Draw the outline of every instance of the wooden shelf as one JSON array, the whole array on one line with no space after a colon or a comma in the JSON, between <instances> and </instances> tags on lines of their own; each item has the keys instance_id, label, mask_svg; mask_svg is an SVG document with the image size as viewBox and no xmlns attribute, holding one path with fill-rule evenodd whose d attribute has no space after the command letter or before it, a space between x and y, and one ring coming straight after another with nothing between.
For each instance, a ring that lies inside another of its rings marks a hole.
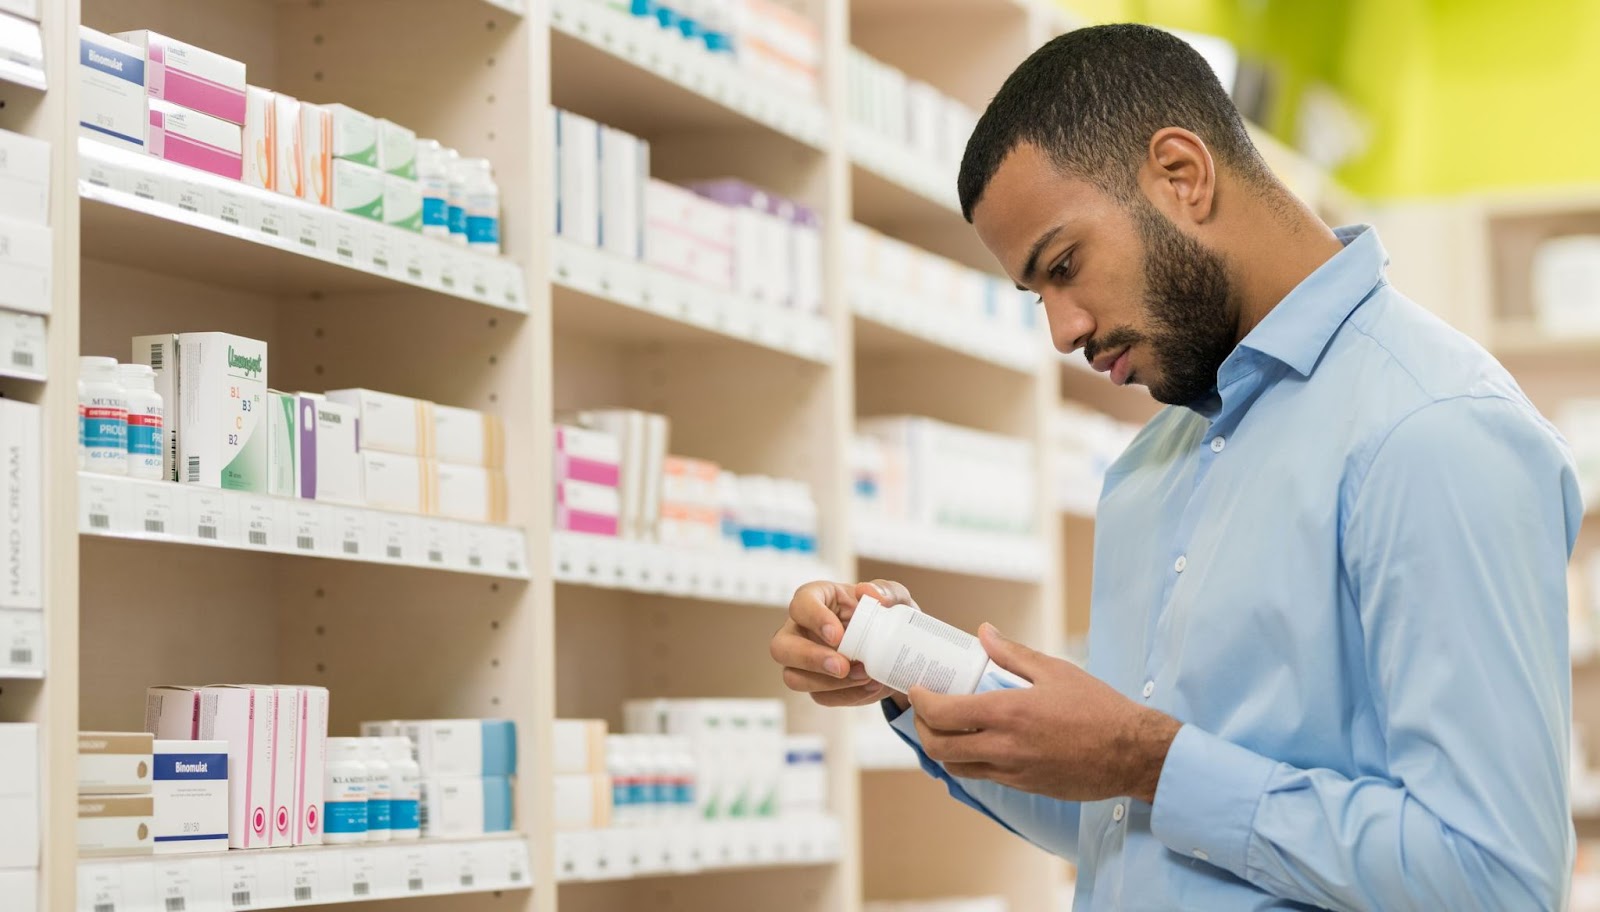
<instances>
[{"instance_id":1,"label":"wooden shelf","mask_svg":"<svg viewBox=\"0 0 1600 912\"><path fill-rule=\"evenodd\" d=\"M1046 573L1043 541L1030 536L920 526L868 516L857 516L854 526L854 538L857 555L862 559L937 570L960 575L1024 582L1039 582Z\"/></svg>"},{"instance_id":2,"label":"wooden shelf","mask_svg":"<svg viewBox=\"0 0 1600 912\"><path fill-rule=\"evenodd\" d=\"M556 835L557 877L562 884L624 880L640 877L682 876L723 871L826 865L839 860L843 830L837 817L806 815L714 824L705 823L671 827L614 828L602 830L563 832Z\"/></svg>"},{"instance_id":3,"label":"wooden shelf","mask_svg":"<svg viewBox=\"0 0 1600 912\"><path fill-rule=\"evenodd\" d=\"M856 348L860 354L909 353L942 355L955 354L1024 374L1035 374L1046 357L1045 344L1041 337L1018 331L1007 331L997 327L933 318L913 300L909 300L891 290L860 282L853 282L846 286L851 308L856 317L855 326Z\"/></svg>"},{"instance_id":4,"label":"wooden shelf","mask_svg":"<svg viewBox=\"0 0 1600 912\"><path fill-rule=\"evenodd\" d=\"M559 532L552 534L552 572L557 583L785 609L796 589L806 582L836 576L825 564L800 557L767 556L677 548L601 536Z\"/></svg>"}]
</instances>

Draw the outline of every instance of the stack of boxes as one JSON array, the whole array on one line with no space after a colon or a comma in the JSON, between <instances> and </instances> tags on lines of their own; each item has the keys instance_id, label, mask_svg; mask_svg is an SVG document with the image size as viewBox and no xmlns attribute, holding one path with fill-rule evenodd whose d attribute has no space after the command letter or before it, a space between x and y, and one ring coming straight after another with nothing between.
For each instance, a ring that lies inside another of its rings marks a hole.
<instances>
[{"instance_id":1,"label":"stack of boxes","mask_svg":"<svg viewBox=\"0 0 1600 912\"><path fill-rule=\"evenodd\" d=\"M607 765L608 724L601 719L556 719L552 732L555 778L552 805L557 830L580 830L603 829L613 825L613 810L628 805L631 794L613 794L613 780ZM627 790L633 783L624 783L620 787Z\"/></svg>"},{"instance_id":2,"label":"stack of boxes","mask_svg":"<svg viewBox=\"0 0 1600 912\"><path fill-rule=\"evenodd\" d=\"M150 732L79 732L78 777L79 804L78 847L80 855L181 854L226 850L230 845L230 791L229 744L224 740L156 739Z\"/></svg>"},{"instance_id":3,"label":"stack of boxes","mask_svg":"<svg viewBox=\"0 0 1600 912\"><path fill-rule=\"evenodd\" d=\"M339 103L315 104L246 83L246 64L153 31L143 30L107 35L85 27L80 28L80 135L412 232L424 233L425 209L436 212L436 235L491 255L500 252L498 195L487 161L463 158L401 125ZM418 157L425 150L431 167L444 170L444 180L422 181Z\"/></svg>"},{"instance_id":4,"label":"stack of boxes","mask_svg":"<svg viewBox=\"0 0 1600 912\"><path fill-rule=\"evenodd\" d=\"M0 678L12 673L35 677L44 672L43 571L41 493L43 488L42 443L42 416L40 406L14 399L0 399L0 494L9 508L0 512L0 600Z\"/></svg>"},{"instance_id":5,"label":"stack of boxes","mask_svg":"<svg viewBox=\"0 0 1600 912\"><path fill-rule=\"evenodd\" d=\"M978 114L964 104L945 95L930 85L909 78L905 73L852 48L847 62L848 105L851 121L877 138L904 148L913 156L953 175L959 167L968 140L978 120Z\"/></svg>"},{"instance_id":6,"label":"stack of boxes","mask_svg":"<svg viewBox=\"0 0 1600 912\"><path fill-rule=\"evenodd\" d=\"M785 766L785 713L782 701L718 699L700 700L630 700L624 707L625 728L631 734L668 735L687 738L696 771L696 802L699 819L710 821L775 817L779 813Z\"/></svg>"},{"instance_id":7,"label":"stack of boxes","mask_svg":"<svg viewBox=\"0 0 1600 912\"><path fill-rule=\"evenodd\" d=\"M270 388L266 343L225 333L185 333L135 337L132 343L132 360L155 368L157 390L174 421L170 427L166 479L225 489L442 516L476 522L504 522L506 511L503 432L497 419L484 413L366 389L287 393Z\"/></svg>"},{"instance_id":8,"label":"stack of boxes","mask_svg":"<svg viewBox=\"0 0 1600 912\"><path fill-rule=\"evenodd\" d=\"M577 114L557 109L553 111L555 145L556 236L667 272L713 291L734 294L746 304L818 315L822 310L820 221L814 210L734 178L700 182L686 188L649 178L649 146L641 140Z\"/></svg>"},{"instance_id":9,"label":"stack of boxes","mask_svg":"<svg viewBox=\"0 0 1600 912\"><path fill-rule=\"evenodd\" d=\"M788 6L769 0L680 0L642 3L631 0L599 0L612 8L653 22L662 29L681 36L685 43L709 54L731 57L749 74L788 93L810 98L818 94L818 70L820 59L820 38L816 24Z\"/></svg>"},{"instance_id":10,"label":"stack of boxes","mask_svg":"<svg viewBox=\"0 0 1600 912\"><path fill-rule=\"evenodd\" d=\"M900 416L859 420L852 454L855 503L860 510L876 517L924 527L943 527L995 533L1029 533L1036 527L1035 472L1031 445L1025 440L996 435L920 417Z\"/></svg>"},{"instance_id":11,"label":"stack of boxes","mask_svg":"<svg viewBox=\"0 0 1600 912\"><path fill-rule=\"evenodd\" d=\"M1104 414L1069 402L1062 402L1051 425L1051 448L1055 486L1061 508L1083 515L1092 515L1096 509L1106 472L1139 432L1139 425L1119 421Z\"/></svg>"},{"instance_id":12,"label":"stack of boxes","mask_svg":"<svg viewBox=\"0 0 1600 912\"><path fill-rule=\"evenodd\" d=\"M257 848L321 844L323 837L323 774L327 740L328 692L323 687L274 685L218 685L210 686L157 686L147 690L145 729L155 736L157 776L169 767L178 780L168 789L159 788L155 811L164 818L168 812L198 817L208 805L193 793L206 773L215 776L216 763L205 758L225 758L226 841L207 828L205 839L217 848Z\"/></svg>"},{"instance_id":13,"label":"stack of boxes","mask_svg":"<svg viewBox=\"0 0 1600 912\"><path fill-rule=\"evenodd\" d=\"M497 719L453 719L445 720L388 720L363 722L360 729L363 737L404 737L410 739L421 774L421 832L424 837L467 837L509 831L513 828L512 789L517 770L516 731L512 721Z\"/></svg>"},{"instance_id":14,"label":"stack of boxes","mask_svg":"<svg viewBox=\"0 0 1600 912\"><path fill-rule=\"evenodd\" d=\"M51 308L52 233L48 223L51 148L50 143L0 129L0 371L43 376L46 370L45 317Z\"/></svg>"},{"instance_id":15,"label":"stack of boxes","mask_svg":"<svg viewBox=\"0 0 1600 912\"><path fill-rule=\"evenodd\" d=\"M0 905L30 912L38 908L38 868L40 864L41 792L39 727L32 723L0 723L0 820L6 823L0 827Z\"/></svg>"}]
</instances>

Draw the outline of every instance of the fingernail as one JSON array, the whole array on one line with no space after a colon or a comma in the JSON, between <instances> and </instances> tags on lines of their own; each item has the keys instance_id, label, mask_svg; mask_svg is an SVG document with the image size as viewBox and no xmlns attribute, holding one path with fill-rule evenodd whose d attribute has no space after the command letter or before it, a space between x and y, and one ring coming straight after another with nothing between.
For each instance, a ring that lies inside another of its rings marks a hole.
<instances>
[{"instance_id":1,"label":"fingernail","mask_svg":"<svg viewBox=\"0 0 1600 912\"><path fill-rule=\"evenodd\" d=\"M873 589L878 592L880 599L886 599L891 598L889 593L885 588L875 584L870 584Z\"/></svg>"},{"instance_id":2,"label":"fingernail","mask_svg":"<svg viewBox=\"0 0 1600 912\"><path fill-rule=\"evenodd\" d=\"M833 625L829 625L824 628L823 634L825 639L829 645L837 645L842 637L842 632L840 628Z\"/></svg>"},{"instance_id":3,"label":"fingernail","mask_svg":"<svg viewBox=\"0 0 1600 912\"><path fill-rule=\"evenodd\" d=\"M825 661L825 669L831 674L837 677L842 677L846 674L847 668L842 658L836 657L831 657Z\"/></svg>"},{"instance_id":4,"label":"fingernail","mask_svg":"<svg viewBox=\"0 0 1600 912\"><path fill-rule=\"evenodd\" d=\"M850 678L854 680L865 680L868 678L868 674L864 667L856 667L851 669Z\"/></svg>"}]
</instances>

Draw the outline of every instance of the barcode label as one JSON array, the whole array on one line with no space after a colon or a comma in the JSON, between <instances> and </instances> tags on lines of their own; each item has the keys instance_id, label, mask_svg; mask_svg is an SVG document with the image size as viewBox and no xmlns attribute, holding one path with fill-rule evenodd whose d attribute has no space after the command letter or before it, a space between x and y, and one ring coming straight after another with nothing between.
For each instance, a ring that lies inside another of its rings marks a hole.
<instances>
[{"instance_id":1,"label":"barcode label","mask_svg":"<svg viewBox=\"0 0 1600 912\"><path fill-rule=\"evenodd\" d=\"M217 526L213 525L201 525L197 527L197 536L203 540L214 540L218 539L219 535Z\"/></svg>"},{"instance_id":2,"label":"barcode label","mask_svg":"<svg viewBox=\"0 0 1600 912\"><path fill-rule=\"evenodd\" d=\"M34 654L31 648L14 648L10 650L9 657L10 664L14 666L28 666L33 664L34 658Z\"/></svg>"},{"instance_id":3,"label":"barcode label","mask_svg":"<svg viewBox=\"0 0 1600 912\"><path fill-rule=\"evenodd\" d=\"M386 554L389 559L398 560L403 557L403 553L401 547L395 544L391 544L386 547Z\"/></svg>"},{"instance_id":4,"label":"barcode label","mask_svg":"<svg viewBox=\"0 0 1600 912\"><path fill-rule=\"evenodd\" d=\"M523 872L519 869L513 868L509 874L509 880L513 883L520 883L523 879Z\"/></svg>"},{"instance_id":5,"label":"barcode label","mask_svg":"<svg viewBox=\"0 0 1600 912\"><path fill-rule=\"evenodd\" d=\"M475 883L475 877L473 873L469 872L462 872L459 881L460 886L464 888L471 888Z\"/></svg>"},{"instance_id":6,"label":"barcode label","mask_svg":"<svg viewBox=\"0 0 1600 912\"><path fill-rule=\"evenodd\" d=\"M276 225L269 222L263 222L260 228L261 233L275 237L280 235L280 232Z\"/></svg>"},{"instance_id":7,"label":"barcode label","mask_svg":"<svg viewBox=\"0 0 1600 912\"><path fill-rule=\"evenodd\" d=\"M190 456L187 461L187 482L197 485L200 481L200 471L201 465L199 456Z\"/></svg>"},{"instance_id":8,"label":"barcode label","mask_svg":"<svg viewBox=\"0 0 1600 912\"><path fill-rule=\"evenodd\" d=\"M98 902L93 905L93 912L115 912L116 909L115 902Z\"/></svg>"},{"instance_id":9,"label":"barcode label","mask_svg":"<svg viewBox=\"0 0 1600 912\"><path fill-rule=\"evenodd\" d=\"M298 535L296 539L297 548L301 550L315 550L315 542L314 537L307 535Z\"/></svg>"},{"instance_id":10,"label":"barcode label","mask_svg":"<svg viewBox=\"0 0 1600 912\"><path fill-rule=\"evenodd\" d=\"M179 208L185 211L196 212L200 211L198 204L194 201L192 197L185 195L179 199Z\"/></svg>"},{"instance_id":11,"label":"barcode label","mask_svg":"<svg viewBox=\"0 0 1600 912\"><path fill-rule=\"evenodd\" d=\"M360 897L368 895L370 888L368 883L364 882L357 882L352 884L352 892L354 896Z\"/></svg>"},{"instance_id":12,"label":"barcode label","mask_svg":"<svg viewBox=\"0 0 1600 912\"><path fill-rule=\"evenodd\" d=\"M232 209L224 207L220 213L220 219L226 223L236 225L241 224L239 219Z\"/></svg>"},{"instance_id":13,"label":"barcode label","mask_svg":"<svg viewBox=\"0 0 1600 912\"><path fill-rule=\"evenodd\" d=\"M268 542L268 537L266 532L262 530L250 530L248 533L248 540L249 544L257 546L266 546Z\"/></svg>"},{"instance_id":14,"label":"barcode label","mask_svg":"<svg viewBox=\"0 0 1600 912\"><path fill-rule=\"evenodd\" d=\"M427 558L429 562L436 563L442 563L443 556L441 551L434 549L430 549L427 553Z\"/></svg>"},{"instance_id":15,"label":"barcode label","mask_svg":"<svg viewBox=\"0 0 1600 912\"><path fill-rule=\"evenodd\" d=\"M354 251L353 248L347 245L341 244L336 248L336 252L339 257L346 259L353 259L354 255Z\"/></svg>"},{"instance_id":16,"label":"barcode label","mask_svg":"<svg viewBox=\"0 0 1600 912\"><path fill-rule=\"evenodd\" d=\"M35 364L35 358L33 352L19 351L13 351L11 357L11 362L13 366L25 368L32 368Z\"/></svg>"},{"instance_id":17,"label":"barcode label","mask_svg":"<svg viewBox=\"0 0 1600 912\"><path fill-rule=\"evenodd\" d=\"M109 529L111 524L109 515L102 513L92 513L89 518L89 524L92 529L103 530Z\"/></svg>"},{"instance_id":18,"label":"barcode label","mask_svg":"<svg viewBox=\"0 0 1600 912\"><path fill-rule=\"evenodd\" d=\"M407 264L406 271L408 278L415 282L420 282L423 274L420 266L413 264Z\"/></svg>"},{"instance_id":19,"label":"barcode label","mask_svg":"<svg viewBox=\"0 0 1600 912\"><path fill-rule=\"evenodd\" d=\"M159 344L153 344L150 346L149 363L153 370L162 370L164 365L164 347Z\"/></svg>"},{"instance_id":20,"label":"barcode label","mask_svg":"<svg viewBox=\"0 0 1600 912\"><path fill-rule=\"evenodd\" d=\"M453 290L456 286L456 278L452 271L443 271L441 274L441 283L443 287Z\"/></svg>"},{"instance_id":21,"label":"barcode label","mask_svg":"<svg viewBox=\"0 0 1600 912\"><path fill-rule=\"evenodd\" d=\"M299 239L299 243L303 246L314 248L317 246L316 238L303 235Z\"/></svg>"},{"instance_id":22,"label":"barcode label","mask_svg":"<svg viewBox=\"0 0 1600 912\"><path fill-rule=\"evenodd\" d=\"M179 896L170 896L165 898L165 909L169 912L183 912L186 908L186 901L185 897Z\"/></svg>"},{"instance_id":23,"label":"barcode label","mask_svg":"<svg viewBox=\"0 0 1600 912\"><path fill-rule=\"evenodd\" d=\"M309 902L313 897L312 887L309 885L296 885L293 892L295 901L300 903Z\"/></svg>"},{"instance_id":24,"label":"barcode label","mask_svg":"<svg viewBox=\"0 0 1600 912\"><path fill-rule=\"evenodd\" d=\"M479 568L482 564L481 556L477 554L470 554L467 561L468 565L473 568Z\"/></svg>"},{"instance_id":25,"label":"barcode label","mask_svg":"<svg viewBox=\"0 0 1600 912\"><path fill-rule=\"evenodd\" d=\"M407 888L409 892L421 892L424 888L424 883L422 878L418 877L410 877L407 882Z\"/></svg>"},{"instance_id":26,"label":"barcode label","mask_svg":"<svg viewBox=\"0 0 1600 912\"><path fill-rule=\"evenodd\" d=\"M251 903L251 893L248 891L234 891L231 895L232 905L236 908L241 908L248 907Z\"/></svg>"},{"instance_id":27,"label":"barcode label","mask_svg":"<svg viewBox=\"0 0 1600 912\"><path fill-rule=\"evenodd\" d=\"M343 542L343 552L351 555L359 554L360 550L358 542L353 540L347 540Z\"/></svg>"},{"instance_id":28,"label":"barcode label","mask_svg":"<svg viewBox=\"0 0 1600 912\"><path fill-rule=\"evenodd\" d=\"M163 520L158 519L146 518L144 521L144 529L146 533L155 534L165 534L165 524Z\"/></svg>"}]
</instances>

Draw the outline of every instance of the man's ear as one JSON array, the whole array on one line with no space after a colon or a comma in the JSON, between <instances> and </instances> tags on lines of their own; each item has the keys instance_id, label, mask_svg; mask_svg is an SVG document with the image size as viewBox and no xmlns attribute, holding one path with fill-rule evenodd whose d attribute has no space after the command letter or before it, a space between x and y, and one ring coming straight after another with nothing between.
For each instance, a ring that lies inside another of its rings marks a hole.
<instances>
[{"instance_id":1,"label":"man's ear","mask_svg":"<svg viewBox=\"0 0 1600 912\"><path fill-rule=\"evenodd\" d=\"M1139 183L1147 198L1176 224L1201 224L1210 218L1214 210L1216 179L1215 163L1209 150L1201 139L1189 130L1169 126L1158 131L1152 136L1145 161L1139 171Z\"/></svg>"}]
</instances>

